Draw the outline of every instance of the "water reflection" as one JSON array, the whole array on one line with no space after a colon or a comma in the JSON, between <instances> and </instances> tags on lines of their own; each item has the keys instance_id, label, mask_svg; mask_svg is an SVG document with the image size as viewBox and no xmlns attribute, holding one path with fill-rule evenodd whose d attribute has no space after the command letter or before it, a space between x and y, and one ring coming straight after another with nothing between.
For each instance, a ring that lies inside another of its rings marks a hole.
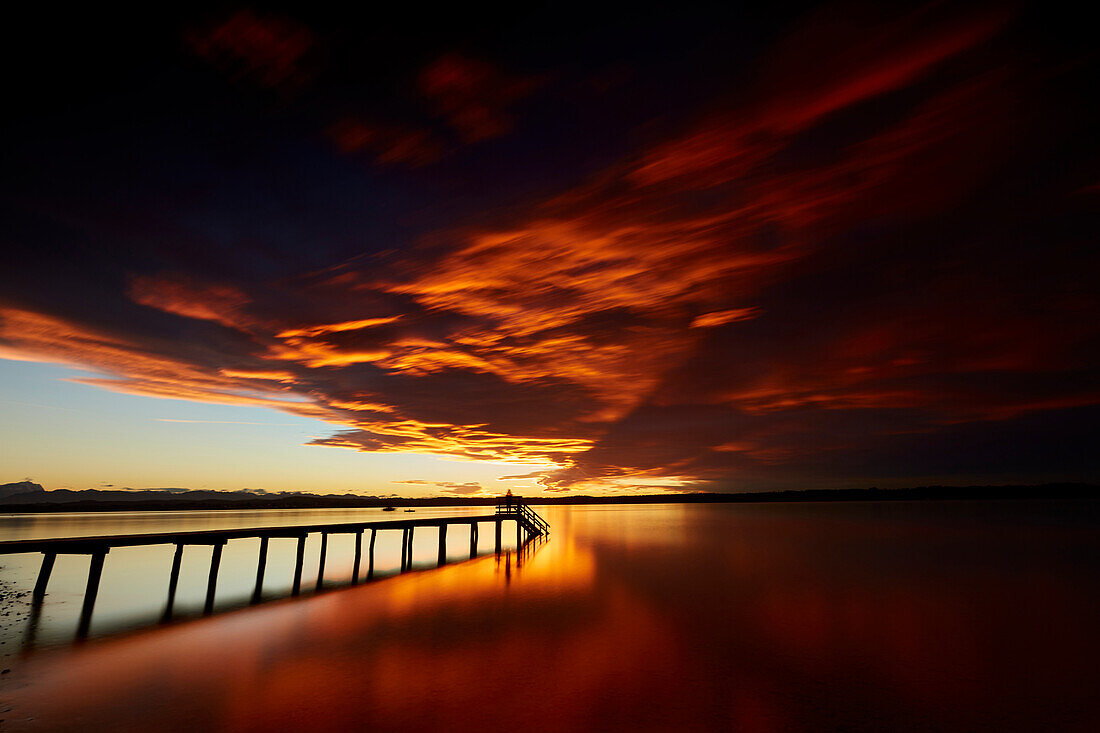
<instances>
[{"instance_id":1,"label":"water reflection","mask_svg":"<svg viewBox=\"0 0 1100 733\"><path fill-rule=\"evenodd\" d=\"M79 648L45 650L18 660L6 695L14 708L3 717L12 729L133 730L409 729L664 730L1095 730L1096 609L1098 556L1095 523L1076 507L1015 503L1011 509L949 504L893 506L584 507L547 509L554 537L527 556L494 555L307 598L279 601L190 623L92 641Z\"/></svg>"}]
</instances>

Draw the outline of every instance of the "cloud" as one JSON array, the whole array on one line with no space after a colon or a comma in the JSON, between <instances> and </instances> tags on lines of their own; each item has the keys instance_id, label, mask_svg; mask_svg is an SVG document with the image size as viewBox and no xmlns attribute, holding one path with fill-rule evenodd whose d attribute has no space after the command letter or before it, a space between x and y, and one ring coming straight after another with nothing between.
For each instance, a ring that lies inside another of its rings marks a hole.
<instances>
[{"instance_id":1,"label":"cloud","mask_svg":"<svg viewBox=\"0 0 1100 733\"><path fill-rule=\"evenodd\" d=\"M383 165L402 165L415 168L431 164L439 160L446 153L447 145L428 128L390 123L376 122L354 117L343 117L328 127L325 133L336 145L341 152L348 154L366 152L372 155L376 163Z\"/></svg>"},{"instance_id":2,"label":"cloud","mask_svg":"<svg viewBox=\"0 0 1100 733\"><path fill-rule=\"evenodd\" d=\"M482 486L476 482L464 482L466 483L419 480L406 480L393 482L400 484L419 485L432 486L446 493L458 495L469 495L483 493L490 493Z\"/></svg>"},{"instance_id":3,"label":"cloud","mask_svg":"<svg viewBox=\"0 0 1100 733\"><path fill-rule=\"evenodd\" d=\"M245 80L267 87L290 89L302 86L310 80L311 74L304 62L316 41L315 35L310 29L287 18L269 14L258 14L248 9L235 12L227 18L190 34L187 40L194 52L235 79Z\"/></svg>"},{"instance_id":4,"label":"cloud","mask_svg":"<svg viewBox=\"0 0 1100 733\"><path fill-rule=\"evenodd\" d=\"M368 153L378 165L395 165L417 168L435 163L461 146L504 135L513 128L513 118L507 109L539 86L539 80L509 76L488 63L448 53L421 69L417 83L417 93L427 100L432 114L443 121L453 133L449 136L430 121L406 115L400 119L381 119L377 116L345 114L327 127L326 134L341 152L348 154Z\"/></svg>"},{"instance_id":5,"label":"cloud","mask_svg":"<svg viewBox=\"0 0 1100 733\"><path fill-rule=\"evenodd\" d=\"M293 425L293 423L279 423L263 422L241 421L206 420L184 419L158 418L154 419L159 422L178 423L211 424L223 424L273 426L282 426Z\"/></svg>"},{"instance_id":6,"label":"cloud","mask_svg":"<svg viewBox=\"0 0 1100 733\"><path fill-rule=\"evenodd\" d=\"M137 303L181 316L211 321L233 328L242 328L249 325L249 319L243 311L249 302L248 296L235 286L216 283L199 283L192 276L177 274L155 276L135 276L130 281L129 296Z\"/></svg>"},{"instance_id":7,"label":"cloud","mask_svg":"<svg viewBox=\"0 0 1100 733\"><path fill-rule=\"evenodd\" d=\"M1051 204L1063 191L1080 191L1083 183L1044 159L1057 121L1037 74L1025 73L1011 43L1002 39L1004 11L936 6L886 19L834 8L797 26L757 66L757 78L628 155L572 187L437 229L416 246L399 246L294 276L213 276L199 265L147 272L135 264L124 301L109 311L13 302L0 309L0 348L7 354L87 365L105 374L82 382L135 394L265 406L326 421L334 430L310 444L371 452L411 452L539 467L504 479L536 478L546 490L641 491L790 486L813 481L843 482L908 470L977 472L997 458L981 437L1043 431L1031 444L1061 457L1055 435L1077 444L1051 415L1078 427L1096 404L1096 259L1082 244L1075 198ZM423 71L416 90L465 144L505 134L513 125L510 110L534 84L461 56L444 56ZM436 161L431 142L352 115L329 130L340 149L411 167ZM236 51L261 79L305 58ZM475 485L432 483L458 493Z\"/></svg>"},{"instance_id":8,"label":"cloud","mask_svg":"<svg viewBox=\"0 0 1100 733\"><path fill-rule=\"evenodd\" d=\"M419 90L432 103L435 109L459 135L464 142L471 143L502 135L511 130L513 122L507 108L533 91L539 84L539 80L509 75L483 61L452 53L441 56L422 70L419 79Z\"/></svg>"}]
</instances>

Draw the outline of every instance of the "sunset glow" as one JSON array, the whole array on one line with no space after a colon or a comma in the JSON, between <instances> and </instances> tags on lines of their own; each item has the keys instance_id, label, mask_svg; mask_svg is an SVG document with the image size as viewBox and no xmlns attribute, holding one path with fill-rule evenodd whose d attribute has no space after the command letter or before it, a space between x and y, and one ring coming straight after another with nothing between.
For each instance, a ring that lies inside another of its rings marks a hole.
<instances>
[{"instance_id":1,"label":"sunset glow","mask_svg":"<svg viewBox=\"0 0 1100 733\"><path fill-rule=\"evenodd\" d=\"M185 19L156 45L176 50L155 62L163 80L150 92L132 68L117 78L119 106L82 101L79 137L53 108L28 105L8 136L21 142L0 309L0 356L9 372L48 362L80 370L63 378L89 390L204 406L204 412L128 418L124 433L136 450L164 439L171 424L221 425L226 440L247 443L257 407L295 429L266 434L224 478L186 468L129 475L127 486L274 487L269 469L303 444L332 458L332 470L319 477L315 463L281 469L278 490L494 494L511 485L530 494L719 491L1012 480L1046 481L1097 476L1078 431L1099 415L1095 225L1094 145L1072 90L1086 87L1076 47L1024 36L1033 10L932 5L900 11L828 5L791 20L745 19L701 38L698 53L656 69L623 38L609 37L584 66L550 50L505 45L476 53L432 46L430 32L408 49L368 43L331 18L240 11ZM116 474L68 463L84 451L65 443L50 468L4 452L8 472L84 488L122 481ZM7 403L39 404L50 389L45 378ZM378 461L390 453L415 458L400 478ZM136 109L149 112L122 140L110 131ZM217 113L204 106L214 97L234 100ZM50 441L51 421L42 419L36 439Z\"/></svg>"}]
</instances>

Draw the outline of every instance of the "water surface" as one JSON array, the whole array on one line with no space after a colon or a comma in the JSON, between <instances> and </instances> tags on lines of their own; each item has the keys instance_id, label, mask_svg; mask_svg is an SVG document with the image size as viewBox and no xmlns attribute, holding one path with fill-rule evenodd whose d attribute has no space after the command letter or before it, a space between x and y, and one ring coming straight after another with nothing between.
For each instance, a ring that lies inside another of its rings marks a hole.
<instances>
[{"instance_id":1,"label":"water surface","mask_svg":"<svg viewBox=\"0 0 1100 733\"><path fill-rule=\"evenodd\" d=\"M417 572L298 599L280 600L167 626L142 628L161 611L172 547L110 552L89 643L68 645L88 560L75 558L64 573L60 557L35 646L6 660L4 727L11 730L168 730L257 731L277 729L517 730L1096 730L1098 552L1096 504L1023 502L930 502L540 507L554 529L551 538L523 557L492 554L489 526L481 531L483 556L469 561L469 543L451 533L451 564L435 570L435 530L417 532ZM2 535L45 536L65 521L67 534L110 534L114 532L355 520L355 511L320 510L304 512L223 512L22 518ZM255 545L244 539L227 545L219 588L219 610L243 607L255 575ZM30 588L39 559L29 556L0 558L5 582ZM268 596L278 597L292 570L293 539L283 556L270 551ZM350 537L346 549L331 539L326 577L336 584L350 572ZM195 549L188 589L195 607L201 603L209 554ZM19 621L6 638L18 643Z\"/></svg>"}]
</instances>

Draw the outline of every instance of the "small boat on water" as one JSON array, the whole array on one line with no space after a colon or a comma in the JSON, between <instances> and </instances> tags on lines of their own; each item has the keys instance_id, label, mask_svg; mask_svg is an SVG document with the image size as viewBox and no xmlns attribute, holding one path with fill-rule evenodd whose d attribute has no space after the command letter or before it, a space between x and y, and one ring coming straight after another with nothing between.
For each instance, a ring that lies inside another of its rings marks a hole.
<instances>
[{"instance_id":1,"label":"small boat on water","mask_svg":"<svg viewBox=\"0 0 1100 733\"><path fill-rule=\"evenodd\" d=\"M392 506L387 506L383 508L383 511L387 512L391 512L396 511L396 508Z\"/></svg>"},{"instance_id":2,"label":"small boat on water","mask_svg":"<svg viewBox=\"0 0 1100 733\"><path fill-rule=\"evenodd\" d=\"M404 510L406 513L415 512L415 510L413 509L408 509Z\"/></svg>"}]
</instances>

